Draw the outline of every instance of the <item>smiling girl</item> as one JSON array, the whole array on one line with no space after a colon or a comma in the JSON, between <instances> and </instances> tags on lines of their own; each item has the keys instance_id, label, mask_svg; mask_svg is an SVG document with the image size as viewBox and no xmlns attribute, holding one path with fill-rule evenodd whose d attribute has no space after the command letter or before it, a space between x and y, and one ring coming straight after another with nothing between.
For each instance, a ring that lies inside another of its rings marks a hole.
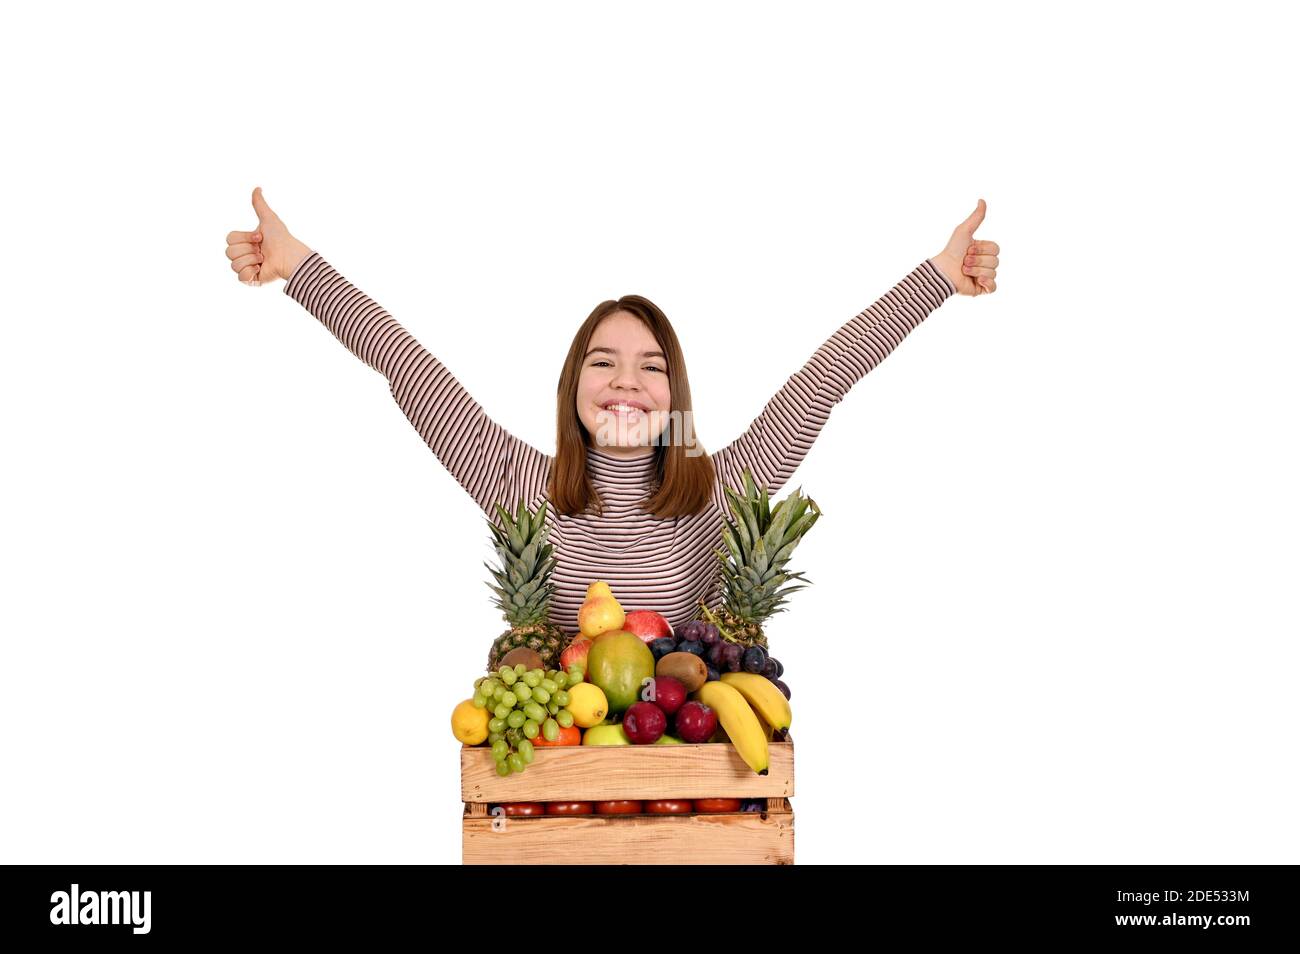
<instances>
[{"instance_id":1,"label":"smiling girl","mask_svg":"<svg viewBox=\"0 0 1300 954\"><path fill-rule=\"evenodd\" d=\"M949 296L995 292L999 245L972 238L987 210L982 199L940 253L922 261L882 297L839 328L779 390L743 434L717 452L707 453L695 439L689 379L677 336L665 315L649 299L633 295L600 303L577 330L558 378L555 456L548 455L501 428L432 354L319 254L291 235L257 188L252 193L258 228L228 233L226 254L241 281L254 286L285 278L284 292L304 307L356 355L387 378L391 394L433 453L490 518L497 503L512 511L521 497L534 509L545 499L556 563L550 621L570 633L576 632L576 617L590 581L606 580L625 608L658 610L675 628L696 617L699 601L716 610L722 601L716 549L727 508L722 485L740 486L745 468L774 495L784 485L817 438L835 404Z\"/></svg>"}]
</instances>

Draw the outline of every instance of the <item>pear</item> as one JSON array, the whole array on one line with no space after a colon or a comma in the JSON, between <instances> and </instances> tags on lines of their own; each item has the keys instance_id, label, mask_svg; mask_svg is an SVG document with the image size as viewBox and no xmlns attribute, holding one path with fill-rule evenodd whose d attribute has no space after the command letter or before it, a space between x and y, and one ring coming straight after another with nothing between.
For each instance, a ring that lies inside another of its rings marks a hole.
<instances>
[{"instance_id":1,"label":"pear","mask_svg":"<svg viewBox=\"0 0 1300 954\"><path fill-rule=\"evenodd\" d=\"M627 616L620 604L612 596L589 599L583 604L578 613L578 624L581 635L592 638L609 631L621 629Z\"/></svg>"}]
</instances>

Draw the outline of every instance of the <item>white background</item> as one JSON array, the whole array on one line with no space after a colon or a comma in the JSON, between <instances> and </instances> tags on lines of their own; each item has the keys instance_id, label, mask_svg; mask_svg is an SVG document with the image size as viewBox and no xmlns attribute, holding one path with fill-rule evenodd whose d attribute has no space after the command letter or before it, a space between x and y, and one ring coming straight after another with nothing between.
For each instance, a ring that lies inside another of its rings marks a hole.
<instances>
[{"instance_id":1,"label":"white background","mask_svg":"<svg viewBox=\"0 0 1300 954\"><path fill-rule=\"evenodd\" d=\"M842 401L795 478L827 515L796 554L813 583L769 629L794 693L798 862L1297 863L1297 771L1296 186L1290 36L1275 7L986 5L502 4L459 9L312 4L202 7L163 5L27 7L5 29L4 412L0 861L49 863L460 861L457 745L447 723L503 625L486 590L487 525L368 369L281 289L241 286L223 254L227 231L255 227L249 196L257 184L293 231L412 330L507 429L552 453L555 379L573 332L598 301L635 291L656 301L674 322L688 356L700 437L710 449L731 441L826 337L942 246L983 196L989 213L978 235L1002 245L997 293L950 299Z\"/></svg>"}]
</instances>

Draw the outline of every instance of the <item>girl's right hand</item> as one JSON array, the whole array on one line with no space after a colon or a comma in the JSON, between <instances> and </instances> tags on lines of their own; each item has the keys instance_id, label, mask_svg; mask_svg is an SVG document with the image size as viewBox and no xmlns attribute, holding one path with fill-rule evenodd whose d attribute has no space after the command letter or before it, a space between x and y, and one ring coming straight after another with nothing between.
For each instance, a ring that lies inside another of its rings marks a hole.
<instances>
[{"instance_id":1,"label":"girl's right hand","mask_svg":"<svg viewBox=\"0 0 1300 954\"><path fill-rule=\"evenodd\" d=\"M291 235L282 221L269 207L262 196L260 186L253 190L252 203L258 218L257 228L252 231L233 231L228 234L226 254L240 281L250 285L258 285L276 280L289 278L298 264L312 252L309 248Z\"/></svg>"}]
</instances>

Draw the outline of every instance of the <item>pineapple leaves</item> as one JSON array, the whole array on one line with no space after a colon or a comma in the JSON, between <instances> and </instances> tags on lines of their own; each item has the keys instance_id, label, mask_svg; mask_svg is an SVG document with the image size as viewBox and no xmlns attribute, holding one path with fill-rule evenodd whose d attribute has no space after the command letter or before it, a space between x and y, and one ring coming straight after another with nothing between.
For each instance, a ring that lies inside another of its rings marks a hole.
<instances>
[{"instance_id":1,"label":"pineapple leaves","mask_svg":"<svg viewBox=\"0 0 1300 954\"><path fill-rule=\"evenodd\" d=\"M761 536L754 507L747 501L743 501L729 489L728 495L732 502L738 521L743 524L747 532L748 545L752 546L754 541ZM749 480L747 473L746 478L751 487L753 480Z\"/></svg>"},{"instance_id":2,"label":"pineapple leaves","mask_svg":"<svg viewBox=\"0 0 1300 954\"><path fill-rule=\"evenodd\" d=\"M497 521L488 518L494 549L500 561L499 568L484 563L497 585L487 584L496 596L495 603L513 627L543 622L548 614L548 604L555 588L550 576L557 562L553 555L554 549L546 540L549 531L545 524L547 502L543 500L535 514L530 511L525 500L520 497L513 515L500 504L494 504Z\"/></svg>"},{"instance_id":3,"label":"pineapple leaves","mask_svg":"<svg viewBox=\"0 0 1300 954\"><path fill-rule=\"evenodd\" d=\"M723 534L723 539L732 559L739 563L743 562L743 558L740 541L737 539L739 531L736 528L730 521L726 521L726 529ZM726 556L719 552L719 558L725 560Z\"/></svg>"},{"instance_id":4,"label":"pineapple leaves","mask_svg":"<svg viewBox=\"0 0 1300 954\"><path fill-rule=\"evenodd\" d=\"M747 468L742 472L742 490L723 485L725 495L734 520L724 517L722 535L725 549L714 550L721 562L721 588L725 613L732 623L761 635L762 622L776 613L785 611L786 597L809 584L802 573L787 571L786 566L798 544L822 514L814 501L803 494L801 487L792 494L773 504L767 487L759 488L751 471Z\"/></svg>"}]
</instances>

